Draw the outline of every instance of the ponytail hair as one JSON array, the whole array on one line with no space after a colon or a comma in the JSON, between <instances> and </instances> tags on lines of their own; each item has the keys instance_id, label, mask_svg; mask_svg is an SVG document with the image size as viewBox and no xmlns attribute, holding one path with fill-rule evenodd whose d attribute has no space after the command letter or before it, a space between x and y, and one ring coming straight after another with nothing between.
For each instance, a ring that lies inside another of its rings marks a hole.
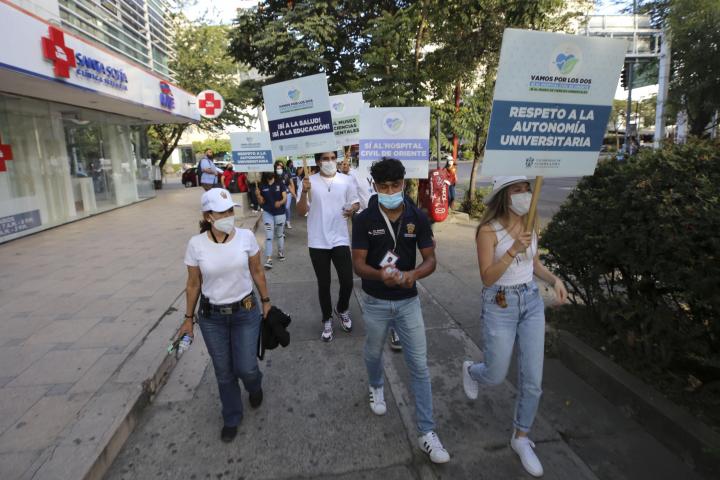
<instances>
[{"instance_id":1,"label":"ponytail hair","mask_svg":"<svg viewBox=\"0 0 720 480\"><path fill-rule=\"evenodd\" d=\"M204 218L203 219L199 221L200 233L203 233L210 230L212 225L211 226L211 222Z\"/></svg>"}]
</instances>

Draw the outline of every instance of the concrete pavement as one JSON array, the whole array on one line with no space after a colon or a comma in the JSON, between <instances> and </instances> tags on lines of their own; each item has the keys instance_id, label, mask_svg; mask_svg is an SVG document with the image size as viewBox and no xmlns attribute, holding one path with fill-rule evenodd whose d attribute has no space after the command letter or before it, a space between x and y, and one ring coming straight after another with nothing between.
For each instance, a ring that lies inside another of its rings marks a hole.
<instances>
[{"instance_id":1,"label":"concrete pavement","mask_svg":"<svg viewBox=\"0 0 720 480\"><path fill-rule=\"evenodd\" d=\"M450 464L435 466L417 448L408 374L401 354L385 351L387 416L375 417L367 405L367 380L362 359L363 325L358 298L361 294L358 280L350 308L356 325L351 335L336 330L336 339L328 345L318 340L321 329L314 277L307 253L304 221L294 221L286 243L288 261L277 263L268 276L273 301L292 315L290 347L271 351L261 365L264 375L265 402L258 410L247 409L237 440L227 446L218 439L222 424L214 375L202 342L196 342L171 374L156 403L145 411L136 430L106 476L112 480L142 478L244 478L251 479L330 478L354 479L384 477L389 479L424 478L528 478L515 456L508 448L515 390L511 382L484 392L476 402L467 401L461 388L460 363L466 357L481 358L477 343L475 295L461 293L459 281L449 286L453 292L448 294L458 306L465 301L469 311L452 310L437 300L433 286L427 285L420 288L429 347L429 364L432 376L437 431L452 457ZM597 479L594 470L570 447L556 427L541 412L534 434L546 471L546 478L573 479ZM446 236L442 231L437 238L453 259L457 249L444 246L459 232L454 230ZM436 275L447 275L450 270L443 266ZM461 324L454 315L462 315ZM457 242L465 249L467 242Z\"/></svg>"},{"instance_id":2,"label":"concrete pavement","mask_svg":"<svg viewBox=\"0 0 720 480\"><path fill-rule=\"evenodd\" d=\"M200 189L187 189L171 185L169 190L160 191L156 198L0 245L0 302L2 309L0 328L0 478L7 480L18 478L51 479L78 479L103 469L103 463L113 456L131 428L131 413L152 396L163 367L167 368L165 349L178 324L186 274L182 259L188 238L198 230ZM248 227L257 217L253 217L240 222Z\"/></svg>"}]
</instances>

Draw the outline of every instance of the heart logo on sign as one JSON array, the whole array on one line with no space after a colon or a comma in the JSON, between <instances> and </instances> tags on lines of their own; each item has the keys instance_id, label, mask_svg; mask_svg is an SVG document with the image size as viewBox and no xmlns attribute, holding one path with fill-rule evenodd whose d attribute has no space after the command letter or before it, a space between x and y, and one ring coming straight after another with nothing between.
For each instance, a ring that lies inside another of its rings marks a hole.
<instances>
[{"instance_id":1,"label":"heart logo on sign","mask_svg":"<svg viewBox=\"0 0 720 480\"><path fill-rule=\"evenodd\" d=\"M332 104L332 108L337 112L342 112L344 109L344 102L340 101L339 101Z\"/></svg>"},{"instance_id":2,"label":"heart logo on sign","mask_svg":"<svg viewBox=\"0 0 720 480\"><path fill-rule=\"evenodd\" d=\"M559 53L555 60L555 64L560 72L567 75L572 72L579 60L572 54Z\"/></svg>"},{"instance_id":3,"label":"heart logo on sign","mask_svg":"<svg viewBox=\"0 0 720 480\"><path fill-rule=\"evenodd\" d=\"M403 120L399 118L387 118L385 121L387 126L391 131L396 132L402 127Z\"/></svg>"},{"instance_id":4,"label":"heart logo on sign","mask_svg":"<svg viewBox=\"0 0 720 480\"><path fill-rule=\"evenodd\" d=\"M296 101L300 99L301 95L301 91L296 88L292 88L294 89L289 90L287 94L289 99L293 101Z\"/></svg>"}]
</instances>

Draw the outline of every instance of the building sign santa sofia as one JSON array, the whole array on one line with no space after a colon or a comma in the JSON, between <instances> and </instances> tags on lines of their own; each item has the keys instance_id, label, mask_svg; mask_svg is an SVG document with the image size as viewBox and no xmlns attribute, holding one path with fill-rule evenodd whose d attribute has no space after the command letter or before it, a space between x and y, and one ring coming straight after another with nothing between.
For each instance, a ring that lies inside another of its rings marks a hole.
<instances>
[{"instance_id":1,"label":"building sign santa sofia","mask_svg":"<svg viewBox=\"0 0 720 480\"><path fill-rule=\"evenodd\" d=\"M9 80L6 91L69 104L85 106L91 99L106 111L140 118L191 121L198 121L200 117L195 106L195 96L172 84L164 78L124 57L45 20L15 4L0 0L0 42L8 48L0 48L0 78ZM92 94L102 94L102 101L92 98ZM52 84L44 84L37 80L43 80Z\"/></svg>"},{"instance_id":2,"label":"building sign santa sofia","mask_svg":"<svg viewBox=\"0 0 720 480\"><path fill-rule=\"evenodd\" d=\"M42 37L42 45L44 58L53 63L55 76L61 78L70 78L71 68L74 68L75 76L94 82L99 82L116 89L124 91L128 90L128 78L123 69L107 65L91 56L69 48L65 43L65 36L63 31L53 26L48 26L48 37Z\"/></svg>"}]
</instances>

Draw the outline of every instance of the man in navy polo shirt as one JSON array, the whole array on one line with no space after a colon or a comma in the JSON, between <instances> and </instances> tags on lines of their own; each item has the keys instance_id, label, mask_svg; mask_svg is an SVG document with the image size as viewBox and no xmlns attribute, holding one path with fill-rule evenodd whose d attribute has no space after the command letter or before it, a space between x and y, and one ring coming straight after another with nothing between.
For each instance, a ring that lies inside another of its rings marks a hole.
<instances>
[{"instance_id":1,"label":"man in navy polo shirt","mask_svg":"<svg viewBox=\"0 0 720 480\"><path fill-rule=\"evenodd\" d=\"M370 408L376 415L384 415L386 411L383 390L382 351L389 327L394 327L402 345L406 362L411 374L411 388L415 401L419 448L428 454L433 463L446 463L451 459L434 431L431 384L427 360L427 353L424 323L415 281L431 274L436 266L433 236L429 220L412 202L403 197L405 168L399 160L384 158L372 165L370 172L378 195L370 198L367 208L357 215L353 224L352 247L353 266L356 274L362 278L363 297L363 316L366 327L364 354L369 380ZM416 268L416 249L420 250L423 261Z\"/></svg>"}]
</instances>

